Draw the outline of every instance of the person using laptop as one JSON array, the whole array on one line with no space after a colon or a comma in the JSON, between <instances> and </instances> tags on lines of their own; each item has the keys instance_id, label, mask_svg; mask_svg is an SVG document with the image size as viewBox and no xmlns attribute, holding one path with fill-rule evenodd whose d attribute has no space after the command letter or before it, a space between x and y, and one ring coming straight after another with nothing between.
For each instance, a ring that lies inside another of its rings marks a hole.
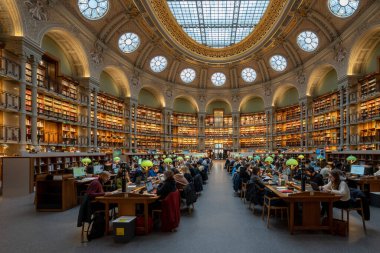
<instances>
[{"instance_id":1,"label":"person using laptop","mask_svg":"<svg viewBox=\"0 0 380 253\"><path fill-rule=\"evenodd\" d=\"M104 184L108 182L110 180L111 176L111 175L108 171L104 171L100 173L98 179L93 180L88 187L87 191L86 192L91 199L95 199L95 197L107 195L109 195L112 193L110 192L105 192L104 189Z\"/></svg>"},{"instance_id":2,"label":"person using laptop","mask_svg":"<svg viewBox=\"0 0 380 253\"><path fill-rule=\"evenodd\" d=\"M176 186L176 182L174 179L174 174L173 172L169 170L164 172L164 182L160 183L157 188L157 194L161 200L166 198L167 195L169 195L169 193L174 192L177 190Z\"/></svg>"},{"instance_id":3,"label":"person using laptop","mask_svg":"<svg viewBox=\"0 0 380 253\"><path fill-rule=\"evenodd\" d=\"M324 192L332 193L334 194L341 195L341 197L339 201L337 201L333 202L333 206L337 208L348 208L349 206L349 201L351 197L349 188L346 182L341 180L340 175L341 175L341 171L337 169L333 169L329 174L329 183L323 186L320 186L320 190ZM328 203L323 203L322 206L322 215L323 215L327 212L327 208L326 204Z\"/></svg>"}]
</instances>

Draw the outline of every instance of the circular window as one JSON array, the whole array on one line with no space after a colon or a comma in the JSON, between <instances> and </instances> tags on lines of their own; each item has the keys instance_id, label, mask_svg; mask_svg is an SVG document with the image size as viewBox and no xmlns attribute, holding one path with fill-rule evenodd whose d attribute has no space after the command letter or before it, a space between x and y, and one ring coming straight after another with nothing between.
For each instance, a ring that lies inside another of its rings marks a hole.
<instances>
[{"instance_id":1,"label":"circular window","mask_svg":"<svg viewBox=\"0 0 380 253\"><path fill-rule=\"evenodd\" d=\"M254 81L256 79L257 75L255 70L251 68L247 68L243 69L241 74L244 81L250 83Z\"/></svg>"},{"instance_id":2,"label":"circular window","mask_svg":"<svg viewBox=\"0 0 380 253\"><path fill-rule=\"evenodd\" d=\"M107 0L78 0L78 6L81 13L84 17L90 20L97 20L103 17L107 12L109 8L109 1Z\"/></svg>"},{"instance_id":3,"label":"circular window","mask_svg":"<svg viewBox=\"0 0 380 253\"><path fill-rule=\"evenodd\" d=\"M216 72L218 73L214 73L211 77L211 80L214 85L216 86L220 86L224 85L225 81L226 81L226 77L225 74L224 74L220 72Z\"/></svg>"},{"instance_id":4,"label":"circular window","mask_svg":"<svg viewBox=\"0 0 380 253\"><path fill-rule=\"evenodd\" d=\"M182 71L180 75L181 79L184 83L190 83L194 80L196 76L196 72L192 69L191 68L188 68L183 70Z\"/></svg>"},{"instance_id":5,"label":"circular window","mask_svg":"<svg viewBox=\"0 0 380 253\"><path fill-rule=\"evenodd\" d=\"M153 72L161 72L166 68L167 64L167 59L165 57L161 56L157 56L153 58L150 63L150 67Z\"/></svg>"},{"instance_id":6,"label":"circular window","mask_svg":"<svg viewBox=\"0 0 380 253\"><path fill-rule=\"evenodd\" d=\"M319 41L318 37L314 32L308 31L304 31L300 33L297 38L297 43L301 49L302 49L307 52L311 52L315 50L317 47L319 43Z\"/></svg>"},{"instance_id":7,"label":"circular window","mask_svg":"<svg viewBox=\"0 0 380 253\"><path fill-rule=\"evenodd\" d=\"M270 58L270 64L273 70L274 69L276 71L281 71L285 70L287 66L287 62L285 58L283 56L279 55L275 55Z\"/></svg>"},{"instance_id":8,"label":"circular window","mask_svg":"<svg viewBox=\"0 0 380 253\"><path fill-rule=\"evenodd\" d=\"M329 0L328 3L329 10L336 16L341 18L345 18L351 16L357 9L359 4L359 0Z\"/></svg>"},{"instance_id":9,"label":"circular window","mask_svg":"<svg viewBox=\"0 0 380 253\"><path fill-rule=\"evenodd\" d=\"M122 35L121 35L118 42L119 47L122 52L126 53L130 53L134 51L138 48L140 44L140 40L137 34L133 33L126 33Z\"/></svg>"}]
</instances>

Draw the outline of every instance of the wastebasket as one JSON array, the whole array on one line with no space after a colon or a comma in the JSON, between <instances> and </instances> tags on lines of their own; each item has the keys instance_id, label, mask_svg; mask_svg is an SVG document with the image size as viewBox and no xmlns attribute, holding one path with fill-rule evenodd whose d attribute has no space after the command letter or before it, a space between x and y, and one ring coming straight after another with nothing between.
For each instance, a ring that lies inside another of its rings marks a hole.
<instances>
[{"instance_id":1,"label":"wastebasket","mask_svg":"<svg viewBox=\"0 0 380 253\"><path fill-rule=\"evenodd\" d=\"M135 227L136 217L134 216L122 216L112 222L113 224L113 229L114 241L118 243L124 243L128 242L134 237L135 233Z\"/></svg>"}]
</instances>

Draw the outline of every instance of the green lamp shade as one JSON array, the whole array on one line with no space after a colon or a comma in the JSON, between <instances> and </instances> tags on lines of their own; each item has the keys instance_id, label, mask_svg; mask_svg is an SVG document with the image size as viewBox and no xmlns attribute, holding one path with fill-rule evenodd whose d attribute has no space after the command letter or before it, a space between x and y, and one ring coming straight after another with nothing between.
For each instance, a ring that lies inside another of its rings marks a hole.
<instances>
[{"instance_id":1,"label":"green lamp shade","mask_svg":"<svg viewBox=\"0 0 380 253\"><path fill-rule=\"evenodd\" d=\"M280 154L279 157L282 158L283 158L283 154Z\"/></svg>"},{"instance_id":2,"label":"green lamp shade","mask_svg":"<svg viewBox=\"0 0 380 253\"><path fill-rule=\"evenodd\" d=\"M357 159L355 156L351 155L347 157L346 160L350 162L350 163L354 163Z\"/></svg>"},{"instance_id":3,"label":"green lamp shade","mask_svg":"<svg viewBox=\"0 0 380 253\"><path fill-rule=\"evenodd\" d=\"M251 156L248 156L248 159L251 160L253 159L253 156L249 155Z\"/></svg>"},{"instance_id":4,"label":"green lamp shade","mask_svg":"<svg viewBox=\"0 0 380 253\"><path fill-rule=\"evenodd\" d=\"M114 159L114 162L119 162L121 159L118 157L114 157L113 161Z\"/></svg>"},{"instance_id":5,"label":"green lamp shade","mask_svg":"<svg viewBox=\"0 0 380 253\"><path fill-rule=\"evenodd\" d=\"M324 160L326 158L324 156L320 155L318 155L317 158L319 160Z\"/></svg>"},{"instance_id":6,"label":"green lamp shade","mask_svg":"<svg viewBox=\"0 0 380 253\"><path fill-rule=\"evenodd\" d=\"M93 161L88 157L86 157L82 159L81 162L86 165L87 165Z\"/></svg>"},{"instance_id":7,"label":"green lamp shade","mask_svg":"<svg viewBox=\"0 0 380 253\"><path fill-rule=\"evenodd\" d=\"M169 154L168 157L171 158L173 156Z\"/></svg>"},{"instance_id":8,"label":"green lamp shade","mask_svg":"<svg viewBox=\"0 0 380 253\"><path fill-rule=\"evenodd\" d=\"M154 166L153 165L152 161L148 160L143 160L141 163L141 167L145 168L149 168Z\"/></svg>"},{"instance_id":9,"label":"green lamp shade","mask_svg":"<svg viewBox=\"0 0 380 253\"><path fill-rule=\"evenodd\" d=\"M159 157L160 156L156 155L155 154L154 159L158 159Z\"/></svg>"},{"instance_id":10,"label":"green lamp shade","mask_svg":"<svg viewBox=\"0 0 380 253\"><path fill-rule=\"evenodd\" d=\"M296 159L292 158L286 161L286 163L287 166L297 166L298 165L298 161Z\"/></svg>"},{"instance_id":11,"label":"green lamp shade","mask_svg":"<svg viewBox=\"0 0 380 253\"><path fill-rule=\"evenodd\" d=\"M179 161L183 161L184 159L184 158L180 156L176 158L178 162Z\"/></svg>"},{"instance_id":12,"label":"green lamp shade","mask_svg":"<svg viewBox=\"0 0 380 253\"><path fill-rule=\"evenodd\" d=\"M190 156L185 156L185 159L190 159Z\"/></svg>"},{"instance_id":13,"label":"green lamp shade","mask_svg":"<svg viewBox=\"0 0 380 253\"><path fill-rule=\"evenodd\" d=\"M275 154L270 155L274 158L275 156Z\"/></svg>"},{"instance_id":14,"label":"green lamp shade","mask_svg":"<svg viewBox=\"0 0 380 253\"><path fill-rule=\"evenodd\" d=\"M266 164L267 163L273 163L273 158L269 156L265 159Z\"/></svg>"},{"instance_id":15,"label":"green lamp shade","mask_svg":"<svg viewBox=\"0 0 380 253\"><path fill-rule=\"evenodd\" d=\"M304 159L304 155L300 154L298 157L298 159L302 159L300 160Z\"/></svg>"},{"instance_id":16,"label":"green lamp shade","mask_svg":"<svg viewBox=\"0 0 380 253\"><path fill-rule=\"evenodd\" d=\"M261 159L261 157L257 155L254 157L255 162L256 161L262 160Z\"/></svg>"},{"instance_id":17,"label":"green lamp shade","mask_svg":"<svg viewBox=\"0 0 380 253\"><path fill-rule=\"evenodd\" d=\"M172 163L172 159L171 158L168 158L164 159L164 162L167 164L171 164Z\"/></svg>"},{"instance_id":18,"label":"green lamp shade","mask_svg":"<svg viewBox=\"0 0 380 253\"><path fill-rule=\"evenodd\" d=\"M166 158L166 155L162 155L162 158Z\"/></svg>"}]
</instances>

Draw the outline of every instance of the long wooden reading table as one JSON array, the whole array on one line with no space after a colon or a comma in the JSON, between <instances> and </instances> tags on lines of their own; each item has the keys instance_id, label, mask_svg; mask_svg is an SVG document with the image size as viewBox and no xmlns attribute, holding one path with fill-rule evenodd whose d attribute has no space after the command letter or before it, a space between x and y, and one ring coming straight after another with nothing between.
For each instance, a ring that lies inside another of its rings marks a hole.
<instances>
[{"instance_id":1,"label":"long wooden reading table","mask_svg":"<svg viewBox=\"0 0 380 253\"><path fill-rule=\"evenodd\" d=\"M298 190L288 193L288 191L283 191L279 189L275 186L270 185L266 185L267 188L279 197L285 201L289 203L289 229L291 234L293 234L295 230L328 230L331 234L333 230L333 202L339 200L342 196L329 193L322 192L310 191L301 192ZM321 202L328 202L328 220L327 224L321 224ZM295 210L296 206L296 203L302 205L302 215L301 224L296 224L295 220L296 214Z\"/></svg>"}]
</instances>

